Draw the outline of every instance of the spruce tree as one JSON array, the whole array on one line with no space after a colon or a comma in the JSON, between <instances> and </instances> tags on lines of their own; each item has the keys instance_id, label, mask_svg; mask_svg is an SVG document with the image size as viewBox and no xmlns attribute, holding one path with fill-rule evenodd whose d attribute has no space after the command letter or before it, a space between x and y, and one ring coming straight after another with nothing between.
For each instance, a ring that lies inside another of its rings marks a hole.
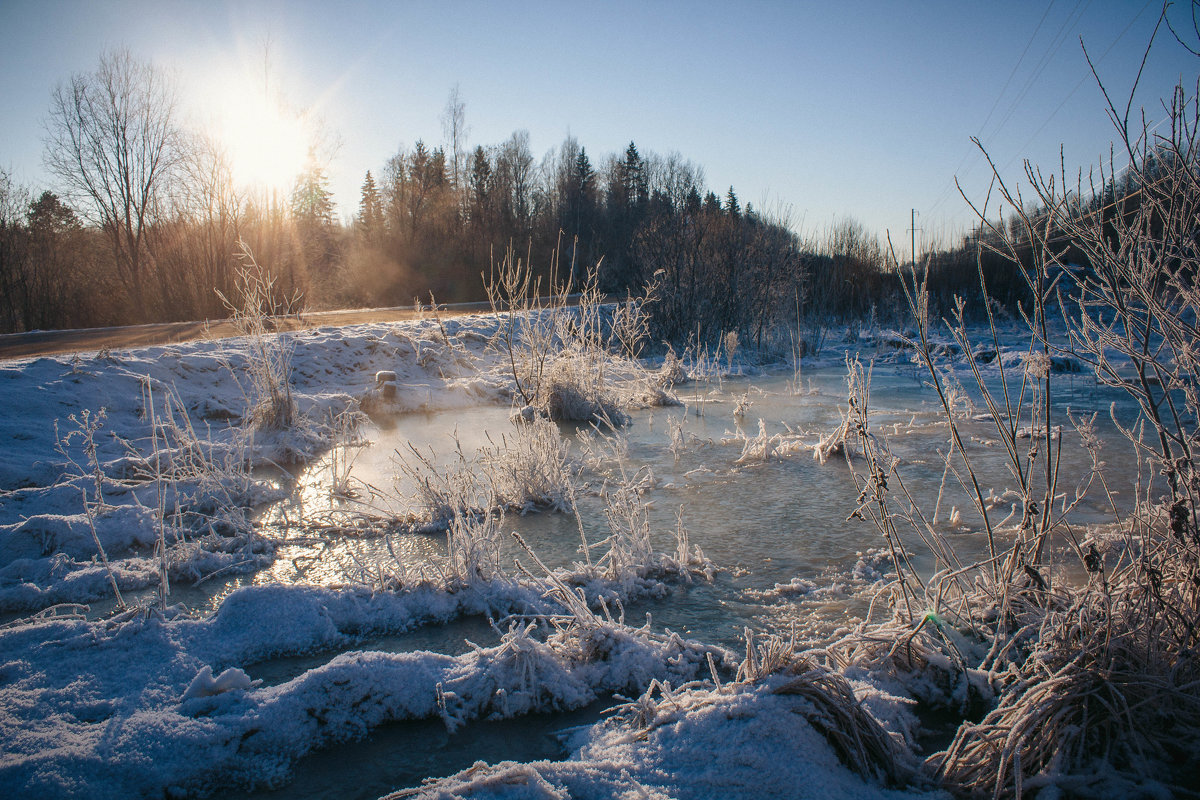
<instances>
[{"instance_id":1,"label":"spruce tree","mask_svg":"<svg viewBox=\"0 0 1200 800\"><path fill-rule=\"evenodd\" d=\"M726 196L725 205L725 209L729 216L736 218L740 215L740 205L733 187L730 186Z\"/></svg>"},{"instance_id":2,"label":"spruce tree","mask_svg":"<svg viewBox=\"0 0 1200 800\"><path fill-rule=\"evenodd\" d=\"M626 151L620 173L622 180L625 203L631 206L637 206L643 204L648 198L648 178L646 174L645 165L636 147L635 143L631 141Z\"/></svg>"},{"instance_id":3,"label":"spruce tree","mask_svg":"<svg viewBox=\"0 0 1200 800\"><path fill-rule=\"evenodd\" d=\"M367 171L361 191L359 211L357 216L356 223L366 240L373 244L377 244L382 237L384 229L384 218L382 202L374 179L370 171Z\"/></svg>"},{"instance_id":4,"label":"spruce tree","mask_svg":"<svg viewBox=\"0 0 1200 800\"><path fill-rule=\"evenodd\" d=\"M289 263L287 293L304 289L306 271L309 276L329 274L334 260L334 210L332 197L324 170L310 157L309 166L298 176L291 198L291 212L298 238L301 271L297 272L295 264Z\"/></svg>"}]
</instances>

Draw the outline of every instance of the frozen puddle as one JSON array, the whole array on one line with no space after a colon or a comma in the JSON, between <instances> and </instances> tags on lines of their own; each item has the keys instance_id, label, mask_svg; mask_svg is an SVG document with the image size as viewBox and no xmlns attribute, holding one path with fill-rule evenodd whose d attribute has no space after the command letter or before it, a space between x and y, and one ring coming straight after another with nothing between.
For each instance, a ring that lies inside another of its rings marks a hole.
<instances>
[{"instance_id":1,"label":"frozen puddle","mask_svg":"<svg viewBox=\"0 0 1200 800\"><path fill-rule=\"evenodd\" d=\"M682 386L681 396L689 405L636 412L621 434L626 440L624 470L649 476L643 497L655 547L668 550L681 517L693 543L720 569L710 581L679 582L621 607L627 621L735 650L743 645L744 630L789 627L818 638L854 622L887 569L875 531L845 517L856 496L843 462L820 463L807 451L758 463L743 461L742 435L755 436L760 416L769 431L814 441L838 424L844 386L841 370L813 372L803 395L789 393L785 377L760 377ZM440 721L392 723L372 732L365 742L335 746L302 758L286 788L249 796L374 797L432 776L448 775L482 761L554 759L568 754L553 732L596 719L605 701L583 711L494 722L470 722L451 736ZM500 406L415 414L374 422L362 433L372 444L356 452L352 467L359 500L331 498L332 474L328 455L297 477L297 495L274 510L281 515L364 514L403 514L412 482L396 475L395 455L414 447L441 468L455 463L461 453L469 460L511 433L510 411ZM239 584L304 583L339 585L401 559L410 570L445 558L446 534L401 532L357 538L335 536L281 547L271 567L227 583L219 595ZM568 568L581 560L579 524L592 545L608 536L600 490L613 476L613 464L583 465L588 429L560 424L582 484L592 488L578 496L579 522L570 514L548 510L506 514L503 531L517 531L547 567ZM484 647L494 645L499 637L481 616L469 616L397 636L369 638L354 648L402 653L422 650L454 655L467 651L466 639ZM291 680L330 661L335 651L251 664L246 673L271 685ZM900 377L889 396L904 405L895 418L905 424L934 421L933 409L920 410L927 398L912 378ZM500 543L505 561L535 567L521 547L507 534ZM930 425L926 438L940 438L944 433ZM740 401L745 413L734 417Z\"/></svg>"},{"instance_id":2,"label":"frozen puddle","mask_svg":"<svg viewBox=\"0 0 1200 800\"><path fill-rule=\"evenodd\" d=\"M722 570L713 582L679 586L663 601L637 607L652 614L656 623L707 641L734 643L764 610L757 603L746 603L746 589L761 592L799 576L814 580L852 577L861 554L879 545L877 533L861 522L845 520L856 494L841 460L822 465L807 451L759 462L742 461L742 436L756 436L761 417L769 434L793 432L797 439L813 442L837 425L844 387L839 369L811 375L811 387L802 395L788 394L784 377L724 380L721 387L687 384L679 394L690 405L633 412L631 423L618 433L625 439L624 473L644 475L647 514L655 546L668 550L680 519L697 547ZM457 462L459 448L468 461L512 432L507 408L487 407L426 414L413 414L371 425L363 432L370 445L357 451L352 468L358 500L330 498L331 474L328 456L299 476L296 497L277 507L275 513L293 518L328 514L351 520L358 514L403 514L413 481L396 474L396 453L409 456L410 445L440 468ZM335 585L400 561L409 569L436 563L447 551L444 532L299 539L300 543L281 547L275 564L253 576L253 583L294 582ZM614 464L586 465L580 425L560 424L559 431L569 444L569 459L580 472L579 520L567 513L541 509L504 515L503 560L533 564L508 532L518 532L549 568L568 567L582 559L580 529L593 546L608 535L601 491L617 476ZM913 380L900 378L891 396L906 405L895 417L908 425L916 416L932 422L932 409L914 412L910 408L927 400ZM749 406L741 418L733 415L739 401ZM941 438L943 432L932 426L926 438Z\"/></svg>"}]
</instances>

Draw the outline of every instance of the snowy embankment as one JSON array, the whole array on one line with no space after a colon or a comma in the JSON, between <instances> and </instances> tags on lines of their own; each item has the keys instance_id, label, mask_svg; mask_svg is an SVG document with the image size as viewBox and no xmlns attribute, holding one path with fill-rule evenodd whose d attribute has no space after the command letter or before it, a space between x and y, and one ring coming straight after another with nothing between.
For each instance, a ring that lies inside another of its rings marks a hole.
<instances>
[{"instance_id":1,"label":"snowy embankment","mask_svg":"<svg viewBox=\"0 0 1200 800\"><path fill-rule=\"evenodd\" d=\"M828 730L828 712L809 697L783 688L790 679L747 670L727 651L625 624L614 611L624 602L712 572L712 566L683 542L672 557L613 535L610 556L574 570L509 576L487 562L486 520L456 516L448 539L458 554L446 569L387 587L248 586L233 591L208 615L174 603L166 588L268 565L284 535L255 523L250 509L282 491L250 470L255 464L286 466L314 458L336 434L335 414L361 407L383 414L512 402L514 387L508 364L496 348L497 317L479 317L291 333L291 390L301 423L285 431L243 425L255 401L243 376L261 343L251 337L64 358L9 362L0 367L10 410L0 420L0 607L14 620L0 628L0 796L115 797L203 796L229 788L280 785L297 758L326 744L361 737L386 721L440 717L450 729L472 720L577 708L616 691L641 697L612 720L578 734L573 758L565 762L477 767L422 790L436 796L715 797L889 797L884 780L902 783L909 771L899 743L910 741L914 723L905 703L859 675L847 700L878 733L890 766L871 779ZM470 614L494 619L498 643L457 655L359 650L371 638L448 622ZM329 652L329 661L275 686L256 679L257 666L272 658ZM81 604L154 588L160 591L95 620Z\"/></svg>"},{"instance_id":2,"label":"snowy embankment","mask_svg":"<svg viewBox=\"0 0 1200 800\"><path fill-rule=\"evenodd\" d=\"M493 587L456 593L417 591L374 596L365 591L273 586L244 588L229 596L210 619L162 618L151 614L106 622L71 620L19 626L0 632L3 757L0 761L0 785L8 796L156 797L201 794L224 787L279 783L294 759L323 744L362 736L384 721L443 717L449 726L474 719L580 707L611 691L635 691L653 679L680 682L696 677L707 649L678 640L575 627L551 642L535 641L518 626L505 633L500 644L455 657L428 652L396 653L349 650L283 684L258 686L253 665L271 656L337 649L374 634L445 621L465 613L484 613L506 603L530 611L548 606L528 589Z\"/></svg>"},{"instance_id":3,"label":"snowy embankment","mask_svg":"<svg viewBox=\"0 0 1200 800\"><path fill-rule=\"evenodd\" d=\"M377 325L289 334L293 347L291 382L302 424L287 430L247 430L240 424L250 404L247 370L256 343L249 337L80 356L8 362L0 366L0 379L7 390L10 412L0 418L0 490L5 492L0 514L0 610L39 609L54 603L85 602L111 595L107 573L97 559L102 546L122 588L136 589L155 584L157 567L150 556L160 532L160 504L181 509L185 518L166 522L189 535L169 538L171 577L191 582L220 569L250 571L269 562L272 541L257 536L243 509L280 495L275 485L255 478L248 469L257 464L289 465L310 459L329 446L335 433L333 416L368 399L397 413L508 401L512 391L499 368L483 371L463 362L463 351L446 344L436 322L429 320L400 327ZM494 320L477 322L461 334L478 352L496 325ZM395 371L399 391L386 401L379 398L374 375L379 370ZM444 328L453 337L462 323L449 319Z\"/></svg>"}]
</instances>

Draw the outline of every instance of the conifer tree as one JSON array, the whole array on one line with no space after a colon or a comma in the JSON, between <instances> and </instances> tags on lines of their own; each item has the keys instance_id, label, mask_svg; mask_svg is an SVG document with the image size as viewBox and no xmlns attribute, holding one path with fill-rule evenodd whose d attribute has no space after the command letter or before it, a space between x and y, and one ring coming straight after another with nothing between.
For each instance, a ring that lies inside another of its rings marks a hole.
<instances>
[{"instance_id":1,"label":"conifer tree","mask_svg":"<svg viewBox=\"0 0 1200 800\"><path fill-rule=\"evenodd\" d=\"M645 203L649 196L648 185L648 177L646 173L645 164L636 147L635 143L631 141L626 150L624 159L618 166L618 173L619 184L617 188L620 193L622 204L631 207L636 207Z\"/></svg>"},{"instance_id":2,"label":"conifer tree","mask_svg":"<svg viewBox=\"0 0 1200 800\"><path fill-rule=\"evenodd\" d=\"M310 159L309 166L298 176L291 198L291 208L294 219L302 226L319 227L331 227L333 223L333 208L332 195L328 188L328 180L322 168L314 161Z\"/></svg>"},{"instance_id":3,"label":"conifer tree","mask_svg":"<svg viewBox=\"0 0 1200 800\"><path fill-rule=\"evenodd\" d=\"M739 202L733 187L730 186L725 199L725 209L729 216L736 218L739 216L741 211Z\"/></svg>"},{"instance_id":4,"label":"conifer tree","mask_svg":"<svg viewBox=\"0 0 1200 800\"><path fill-rule=\"evenodd\" d=\"M361 198L356 223L365 238L369 243L378 244L382 237L384 230L384 218L383 207L379 192L371 172L367 171L361 191Z\"/></svg>"},{"instance_id":5,"label":"conifer tree","mask_svg":"<svg viewBox=\"0 0 1200 800\"><path fill-rule=\"evenodd\" d=\"M575 160L571 184L571 193L569 197L568 221L572 229L570 233L578 236L590 223L594 208L595 174L586 153L586 148L581 148Z\"/></svg>"},{"instance_id":6,"label":"conifer tree","mask_svg":"<svg viewBox=\"0 0 1200 800\"><path fill-rule=\"evenodd\" d=\"M468 215L471 222L476 225L483 226L487 219L490 206L493 181L491 164L486 152L482 146L477 146L473 152L472 160L468 182L469 186Z\"/></svg>"},{"instance_id":7,"label":"conifer tree","mask_svg":"<svg viewBox=\"0 0 1200 800\"><path fill-rule=\"evenodd\" d=\"M288 293L305 290L307 282L305 272L309 276L325 276L331 272L334 260L334 207L325 172L310 152L308 167L298 176L291 198L291 210L299 247L299 265L289 259L288 266L288 284L285 288Z\"/></svg>"}]
</instances>

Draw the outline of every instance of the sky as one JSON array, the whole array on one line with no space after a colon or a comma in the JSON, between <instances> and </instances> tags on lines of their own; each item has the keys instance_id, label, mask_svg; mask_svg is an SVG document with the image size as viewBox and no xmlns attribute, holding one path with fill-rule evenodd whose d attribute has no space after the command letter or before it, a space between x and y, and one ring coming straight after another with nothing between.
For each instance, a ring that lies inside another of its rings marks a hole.
<instances>
[{"instance_id":1,"label":"sky","mask_svg":"<svg viewBox=\"0 0 1200 800\"><path fill-rule=\"evenodd\" d=\"M976 217L954 186L956 176L970 200L983 204L992 172L970 138L977 135L1010 185L1021 178L1024 160L1057 171L1061 157L1071 177L1107 156L1114 131L1080 45L1084 42L1111 94L1124 104L1162 6L1155 0L1050 0L1046 2L707 2L553 3L213 0L186 3L178 0L0 0L0 165L33 193L55 185L42 165L46 119L53 89L73 74L94 70L103 52L123 47L174 75L183 120L232 140L246 135L227 122L231 114L245 120L269 61L272 87L292 107L318 120L334 196L343 219L354 214L365 172L379 173L389 157L420 139L433 146L444 141L440 118L455 85L465 106L468 146L498 144L523 128L538 159L570 135L586 148L594 164L634 142L642 153L678 153L703 167L708 185L721 196L732 185L741 201L785 218L802 236L818 235L835 221L851 217L907 253L915 208L918 248L950 244ZM1154 126L1164 115L1160 102L1181 79L1195 90L1200 59L1180 47L1164 27L1152 49L1134 103ZM1177 30L1191 30L1190 7L1185 2L1170 10ZM268 154L283 159L281 145Z\"/></svg>"}]
</instances>

